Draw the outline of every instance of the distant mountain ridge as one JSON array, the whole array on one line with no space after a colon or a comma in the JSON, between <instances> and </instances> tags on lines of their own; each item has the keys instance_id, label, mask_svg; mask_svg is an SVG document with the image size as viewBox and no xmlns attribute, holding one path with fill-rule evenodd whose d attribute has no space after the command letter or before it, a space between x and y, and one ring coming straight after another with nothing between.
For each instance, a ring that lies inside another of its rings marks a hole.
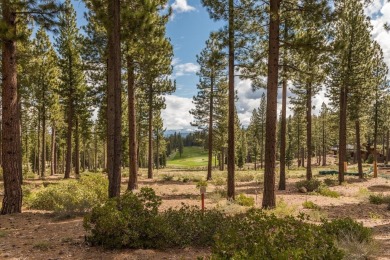
<instances>
[{"instance_id":1,"label":"distant mountain ridge","mask_svg":"<svg viewBox=\"0 0 390 260\"><path fill-rule=\"evenodd\" d=\"M186 137L187 135L196 131L196 129L173 129L169 130L166 130L164 134L165 137L167 137L174 134L176 132L178 134L180 133L182 137Z\"/></svg>"}]
</instances>

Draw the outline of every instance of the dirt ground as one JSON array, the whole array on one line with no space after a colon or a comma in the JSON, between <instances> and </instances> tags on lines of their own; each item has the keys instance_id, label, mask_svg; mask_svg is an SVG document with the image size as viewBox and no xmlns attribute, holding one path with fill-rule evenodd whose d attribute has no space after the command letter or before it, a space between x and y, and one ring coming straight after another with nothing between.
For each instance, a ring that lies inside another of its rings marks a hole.
<instances>
[{"instance_id":1,"label":"dirt ground","mask_svg":"<svg viewBox=\"0 0 390 260\"><path fill-rule=\"evenodd\" d=\"M40 212L24 209L22 214L0 216L0 259L155 259L196 259L201 256L207 256L211 253L209 248L196 249L188 248L163 251L153 250L125 250L111 251L96 247L91 247L84 243L85 232L82 226L82 216L60 220L49 212ZM390 259L390 210L387 209L387 205L378 205L370 204L368 200L368 194L390 194L390 180L386 178L368 179L360 182L356 177L346 177L346 183L340 186L330 187L331 190L338 191L341 195L338 199L311 194L300 194L295 187L295 182L303 179L301 173L289 174L286 191L277 191L278 203L288 205L282 210L295 213L304 212L315 217L325 217L330 218L351 217L361 222L366 226L373 228L374 237L378 244L374 259ZM183 203L200 206L200 197L199 192L194 182L184 182L179 180L178 176L204 175L204 171L182 171L178 169L166 169L159 171L155 180L148 180L144 177L140 177L140 186L148 186L154 188L156 193L163 198L162 210L171 207L178 207ZM242 193L255 198L257 208L261 206L262 183L260 177L256 180L236 183L236 194ZM221 188L214 185L208 185L206 197L206 208L218 207L224 210L234 212L242 209L236 206L228 205L223 197L216 195L215 189ZM309 200L320 206L321 210L317 212L303 208L302 203ZM176 176L173 180L163 181L166 175ZM239 170L239 174L249 174ZM53 178L60 180L60 176ZM39 179L32 182L39 182Z\"/></svg>"}]
</instances>

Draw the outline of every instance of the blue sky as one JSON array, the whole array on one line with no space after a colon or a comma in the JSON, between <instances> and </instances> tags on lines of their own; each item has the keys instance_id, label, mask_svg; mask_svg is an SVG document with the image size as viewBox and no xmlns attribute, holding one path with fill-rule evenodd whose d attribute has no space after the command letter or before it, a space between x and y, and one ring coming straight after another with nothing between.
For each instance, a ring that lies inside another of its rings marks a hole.
<instances>
[{"instance_id":1,"label":"blue sky","mask_svg":"<svg viewBox=\"0 0 390 260\"><path fill-rule=\"evenodd\" d=\"M196 61L196 56L203 49L211 31L217 30L223 26L223 22L216 22L211 20L205 8L201 5L200 0L169 0L169 4L173 9L173 15L167 26L167 37L169 37L174 48L174 57L172 64L174 69L172 77L176 80L177 86L176 92L170 96L166 96L166 103L167 107L162 113L164 124L167 129L193 129L190 125L192 118L188 111L194 107L192 103L192 96L196 95L197 91L196 86L198 79L196 73L199 68ZM390 68L390 33L385 32L383 25L386 21L390 22L390 3L386 0L373 0L370 5L366 7L366 14L371 17L372 31L372 38L376 40L381 46L383 50L386 63ZM238 100L236 105L240 122L246 126L249 122L251 114L254 108L258 107L261 94L265 90L253 93L251 89L251 82L236 79L235 87L237 91ZM79 26L85 24L85 20L83 16L85 9L83 2L79 0L72 0L76 10ZM320 94L313 98L313 103L318 109L326 99L323 90Z\"/></svg>"},{"instance_id":2,"label":"blue sky","mask_svg":"<svg viewBox=\"0 0 390 260\"><path fill-rule=\"evenodd\" d=\"M215 22L211 20L205 8L203 8L199 0L170 0L169 4L173 9L173 15L168 23L166 32L174 48L174 58L172 64L174 67L173 77L176 81L177 85L177 89L174 95L181 97L191 98L197 93L196 86L198 79L195 72L199 69L196 60L196 55L200 53L205 44L205 42L208 38L211 31L220 29L223 24L222 22ZM76 10L79 28L85 24L84 14L86 8L83 2L79 0L72 0L73 4Z\"/></svg>"}]
</instances>

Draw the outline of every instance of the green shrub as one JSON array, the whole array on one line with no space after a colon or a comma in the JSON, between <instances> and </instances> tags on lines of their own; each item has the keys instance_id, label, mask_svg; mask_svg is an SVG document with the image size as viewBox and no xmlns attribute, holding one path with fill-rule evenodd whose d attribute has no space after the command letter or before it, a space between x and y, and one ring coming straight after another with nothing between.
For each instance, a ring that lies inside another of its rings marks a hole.
<instances>
[{"instance_id":1,"label":"green shrub","mask_svg":"<svg viewBox=\"0 0 390 260\"><path fill-rule=\"evenodd\" d=\"M364 242L368 242L372 240L372 229L365 227L360 223L357 222L350 218L344 218L342 219L336 219L332 221L325 221L323 224L323 228L326 233L334 235L338 239L336 240L342 241L346 239L346 238L350 239L352 238L356 241L360 243Z\"/></svg>"},{"instance_id":2,"label":"green shrub","mask_svg":"<svg viewBox=\"0 0 390 260\"><path fill-rule=\"evenodd\" d=\"M321 185L321 181L317 179L312 179L310 180L306 180L300 181L296 183L296 188L299 189L302 187L306 188L307 191L310 192L317 190L320 186Z\"/></svg>"},{"instance_id":3,"label":"green shrub","mask_svg":"<svg viewBox=\"0 0 390 260\"><path fill-rule=\"evenodd\" d=\"M246 214L230 217L224 223L215 236L215 243L212 249L214 259L300 259L342 259L344 253L335 245L334 236L325 232L320 226L306 223L293 217L278 218L274 215L268 215L260 210L252 209Z\"/></svg>"},{"instance_id":4,"label":"green shrub","mask_svg":"<svg viewBox=\"0 0 390 260\"><path fill-rule=\"evenodd\" d=\"M200 189L199 188L203 187L207 187L208 186L208 182L204 180L201 180L197 182L196 187L196 188Z\"/></svg>"},{"instance_id":5,"label":"green shrub","mask_svg":"<svg viewBox=\"0 0 390 260\"><path fill-rule=\"evenodd\" d=\"M302 204L305 209L309 209L320 210L321 208L320 206L311 201L306 201Z\"/></svg>"},{"instance_id":6,"label":"green shrub","mask_svg":"<svg viewBox=\"0 0 390 260\"><path fill-rule=\"evenodd\" d=\"M249 173L237 172L235 178L237 182L249 182L254 180L254 175L251 173Z\"/></svg>"},{"instance_id":7,"label":"green shrub","mask_svg":"<svg viewBox=\"0 0 390 260\"><path fill-rule=\"evenodd\" d=\"M297 208L295 205L291 205L287 203L282 198L277 200L276 207L273 209L271 209L264 212L267 212L268 214L272 214L276 216L277 217L285 217L292 216L296 215Z\"/></svg>"},{"instance_id":8,"label":"green shrub","mask_svg":"<svg viewBox=\"0 0 390 260\"><path fill-rule=\"evenodd\" d=\"M1 167L0 170L0 181L3 181L3 171Z\"/></svg>"},{"instance_id":9,"label":"green shrub","mask_svg":"<svg viewBox=\"0 0 390 260\"><path fill-rule=\"evenodd\" d=\"M161 200L151 188L143 188L137 193L128 192L119 198L110 199L103 205L96 206L84 219L84 226L87 231L86 241L94 245L101 245L107 248L168 248L192 246L212 247L213 259L342 259L344 252L337 246L339 241L345 238L345 234L357 241L371 241L371 231L350 219L325 222L321 225L316 225L304 222L303 218L287 217L279 218L272 214L268 214L258 209L253 208L246 212L234 215L225 215L216 210L208 210L203 212L197 208L183 205L180 209L171 209L158 213Z\"/></svg>"},{"instance_id":10,"label":"green shrub","mask_svg":"<svg viewBox=\"0 0 390 260\"><path fill-rule=\"evenodd\" d=\"M97 174L93 174L89 175L84 175L78 180L67 180L54 185L49 185L28 196L26 202L27 206L32 209L53 211L59 213L80 213L88 211L93 207L102 203L107 199L108 180L103 175Z\"/></svg>"},{"instance_id":11,"label":"green shrub","mask_svg":"<svg viewBox=\"0 0 390 260\"><path fill-rule=\"evenodd\" d=\"M371 194L369 197L369 199L370 203L379 205L380 204L390 204L390 195L386 195L386 196L382 194L377 195L375 194Z\"/></svg>"},{"instance_id":12,"label":"green shrub","mask_svg":"<svg viewBox=\"0 0 390 260\"><path fill-rule=\"evenodd\" d=\"M94 245L101 245L108 248L159 248L178 247L194 245L205 246L210 245L212 241L212 237L218 226L223 220L224 216L219 212L215 210L202 212L196 207L183 206L179 211L171 209L159 214L158 209L161 203L161 198L157 196L152 188L141 188L139 193L134 193L128 192L119 198L111 199L104 205L96 207L84 218L84 227L89 233L87 241Z\"/></svg>"},{"instance_id":13,"label":"green shrub","mask_svg":"<svg viewBox=\"0 0 390 260\"><path fill-rule=\"evenodd\" d=\"M162 213L162 218L166 224L167 229L170 232L165 232L166 236L165 247L173 247L196 246L204 247L213 245L213 237L219 228L220 224L224 221L225 217L222 213L216 210L207 210L202 212L198 207L183 205L180 209L169 209Z\"/></svg>"},{"instance_id":14,"label":"green shrub","mask_svg":"<svg viewBox=\"0 0 390 260\"><path fill-rule=\"evenodd\" d=\"M218 177L213 180L213 184L216 186L222 186L226 185L226 180L220 177Z\"/></svg>"},{"instance_id":15,"label":"green shrub","mask_svg":"<svg viewBox=\"0 0 390 260\"><path fill-rule=\"evenodd\" d=\"M254 198L250 197L247 196L243 194L239 194L236 198L235 202L239 205L243 206L252 207L255 205L255 201Z\"/></svg>"},{"instance_id":16,"label":"green shrub","mask_svg":"<svg viewBox=\"0 0 390 260\"><path fill-rule=\"evenodd\" d=\"M339 182L338 181L337 179L325 178L327 179L324 179L325 186L326 185L330 187L337 186Z\"/></svg>"},{"instance_id":17,"label":"green shrub","mask_svg":"<svg viewBox=\"0 0 390 260\"><path fill-rule=\"evenodd\" d=\"M323 196L329 197L336 198L340 197L340 194L338 192L330 190L328 187L324 186L321 186L317 189L317 193Z\"/></svg>"},{"instance_id":18,"label":"green shrub","mask_svg":"<svg viewBox=\"0 0 390 260\"><path fill-rule=\"evenodd\" d=\"M162 176L163 181L172 181L173 180L173 176L169 174L166 174Z\"/></svg>"}]
</instances>

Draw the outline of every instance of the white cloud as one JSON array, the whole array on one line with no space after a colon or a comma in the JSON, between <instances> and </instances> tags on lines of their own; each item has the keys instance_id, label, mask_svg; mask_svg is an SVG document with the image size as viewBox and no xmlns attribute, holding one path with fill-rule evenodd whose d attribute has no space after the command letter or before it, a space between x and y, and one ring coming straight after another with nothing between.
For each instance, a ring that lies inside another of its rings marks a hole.
<instances>
[{"instance_id":1,"label":"white cloud","mask_svg":"<svg viewBox=\"0 0 390 260\"><path fill-rule=\"evenodd\" d=\"M176 60L172 61L175 62L174 69L174 76L177 77L193 74L195 74L199 69L199 65L192 63L176 64L180 61Z\"/></svg>"},{"instance_id":2,"label":"white cloud","mask_svg":"<svg viewBox=\"0 0 390 260\"><path fill-rule=\"evenodd\" d=\"M171 6L173 10L179 13L190 12L196 10L196 8L192 6L190 6L187 2L187 0L175 0L175 1Z\"/></svg>"},{"instance_id":3,"label":"white cloud","mask_svg":"<svg viewBox=\"0 0 390 260\"><path fill-rule=\"evenodd\" d=\"M168 130L183 129L191 129L190 123L193 121L193 116L188 112L195 107L192 102L192 98L179 97L174 95L165 95L166 103L166 109L162 111L162 117L164 121L164 125Z\"/></svg>"}]
</instances>

